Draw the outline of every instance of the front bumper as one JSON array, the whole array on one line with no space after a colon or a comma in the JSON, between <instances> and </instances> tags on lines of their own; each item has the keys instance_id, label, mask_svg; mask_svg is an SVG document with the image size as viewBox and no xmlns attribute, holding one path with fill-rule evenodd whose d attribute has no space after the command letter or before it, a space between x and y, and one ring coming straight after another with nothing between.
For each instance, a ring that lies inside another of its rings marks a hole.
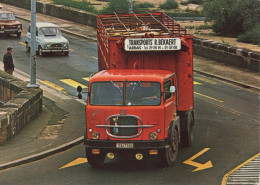
<instances>
[{"instance_id":1,"label":"front bumper","mask_svg":"<svg viewBox=\"0 0 260 185\"><path fill-rule=\"evenodd\" d=\"M22 33L22 30L14 29L7 29L5 30L1 30L0 33L9 33L7 34L16 33Z\"/></svg>"},{"instance_id":2,"label":"front bumper","mask_svg":"<svg viewBox=\"0 0 260 185\"><path fill-rule=\"evenodd\" d=\"M103 153L112 152L118 153L123 152L146 152L150 150L161 150L166 148L169 147L166 143L165 140L147 141L111 141L103 140L98 141L92 140L85 140L84 143L87 150L98 149ZM134 147L132 148L117 148L116 145L118 143L133 143Z\"/></svg>"},{"instance_id":3,"label":"front bumper","mask_svg":"<svg viewBox=\"0 0 260 185\"><path fill-rule=\"evenodd\" d=\"M62 49L60 50L42 50L42 52L46 53L50 52L48 53L52 52L56 53L69 52L69 49L63 49L65 50Z\"/></svg>"}]
</instances>

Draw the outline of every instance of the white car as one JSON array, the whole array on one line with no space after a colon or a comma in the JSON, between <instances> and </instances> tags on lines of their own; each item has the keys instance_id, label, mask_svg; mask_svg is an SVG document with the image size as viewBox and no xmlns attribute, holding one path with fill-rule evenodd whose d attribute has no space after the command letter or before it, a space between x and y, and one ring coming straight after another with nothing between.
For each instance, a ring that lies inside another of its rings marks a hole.
<instances>
[{"instance_id":1,"label":"white car","mask_svg":"<svg viewBox=\"0 0 260 185\"><path fill-rule=\"evenodd\" d=\"M36 51L37 49L39 55L42 56L46 53L63 53L66 55L70 54L69 53L69 41L65 38L62 35L59 26L56 25L52 23L41 22L37 22L39 23L36 23ZM30 51L31 43L31 39L30 26L25 39L26 49L28 53Z\"/></svg>"}]
</instances>

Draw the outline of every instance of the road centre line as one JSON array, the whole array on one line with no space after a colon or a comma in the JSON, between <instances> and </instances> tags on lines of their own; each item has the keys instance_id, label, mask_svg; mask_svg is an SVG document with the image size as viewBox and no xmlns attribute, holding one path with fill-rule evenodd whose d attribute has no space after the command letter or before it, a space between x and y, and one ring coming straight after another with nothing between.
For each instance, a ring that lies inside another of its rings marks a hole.
<instances>
[{"instance_id":1,"label":"road centre line","mask_svg":"<svg viewBox=\"0 0 260 185\"><path fill-rule=\"evenodd\" d=\"M217 101L221 103L225 102L224 101L220 100L217 99L203 94L196 92L193 93L196 94L210 99Z\"/></svg>"},{"instance_id":2,"label":"road centre line","mask_svg":"<svg viewBox=\"0 0 260 185\"><path fill-rule=\"evenodd\" d=\"M68 93L64 90L65 89L51 82L47 81L42 81L43 84L44 82L44 84L56 89L63 92L64 93Z\"/></svg>"},{"instance_id":3,"label":"road centre line","mask_svg":"<svg viewBox=\"0 0 260 185\"><path fill-rule=\"evenodd\" d=\"M18 43L25 46L26 44L22 42L20 42Z\"/></svg>"},{"instance_id":4,"label":"road centre line","mask_svg":"<svg viewBox=\"0 0 260 185\"><path fill-rule=\"evenodd\" d=\"M91 79L88 77L86 77L81 79L88 81Z\"/></svg>"},{"instance_id":5,"label":"road centre line","mask_svg":"<svg viewBox=\"0 0 260 185\"><path fill-rule=\"evenodd\" d=\"M255 155L243 163L238 166L227 173L225 175L222 180L222 181L221 185L226 185L227 183L227 179L228 181L229 176L233 175L231 174L238 170L242 167L249 163L251 161L260 156L260 153L259 153Z\"/></svg>"},{"instance_id":6,"label":"road centre line","mask_svg":"<svg viewBox=\"0 0 260 185\"><path fill-rule=\"evenodd\" d=\"M66 84L75 88L78 88L76 87L81 86L83 88L88 88L88 87L82 84L71 79L61 79L60 81Z\"/></svg>"}]
</instances>

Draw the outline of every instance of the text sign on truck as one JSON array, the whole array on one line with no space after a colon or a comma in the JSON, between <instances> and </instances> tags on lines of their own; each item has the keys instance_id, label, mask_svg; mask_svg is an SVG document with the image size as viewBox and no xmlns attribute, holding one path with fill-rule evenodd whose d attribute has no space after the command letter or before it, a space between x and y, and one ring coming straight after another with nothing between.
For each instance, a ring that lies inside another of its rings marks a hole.
<instances>
[{"instance_id":1,"label":"text sign on truck","mask_svg":"<svg viewBox=\"0 0 260 185\"><path fill-rule=\"evenodd\" d=\"M126 40L125 38L124 46L126 51L161 51L166 50L164 51L173 50L180 50L181 48L181 39L179 38L127 38Z\"/></svg>"}]
</instances>

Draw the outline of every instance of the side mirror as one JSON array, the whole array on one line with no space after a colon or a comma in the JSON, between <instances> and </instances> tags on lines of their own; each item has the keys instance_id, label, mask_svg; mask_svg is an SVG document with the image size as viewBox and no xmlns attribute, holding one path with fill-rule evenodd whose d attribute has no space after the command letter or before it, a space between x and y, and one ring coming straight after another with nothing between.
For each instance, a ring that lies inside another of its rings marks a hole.
<instances>
[{"instance_id":1,"label":"side mirror","mask_svg":"<svg viewBox=\"0 0 260 185\"><path fill-rule=\"evenodd\" d=\"M175 86L170 86L170 93L175 93L176 91L176 90Z\"/></svg>"},{"instance_id":2,"label":"side mirror","mask_svg":"<svg viewBox=\"0 0 260 185\"><path fill-rule=\"evenodd\" d=\"M80 94L82 92L82 88L83 87L79 86L78 85L77 90Z\"/></svg>"}]
</instances>

